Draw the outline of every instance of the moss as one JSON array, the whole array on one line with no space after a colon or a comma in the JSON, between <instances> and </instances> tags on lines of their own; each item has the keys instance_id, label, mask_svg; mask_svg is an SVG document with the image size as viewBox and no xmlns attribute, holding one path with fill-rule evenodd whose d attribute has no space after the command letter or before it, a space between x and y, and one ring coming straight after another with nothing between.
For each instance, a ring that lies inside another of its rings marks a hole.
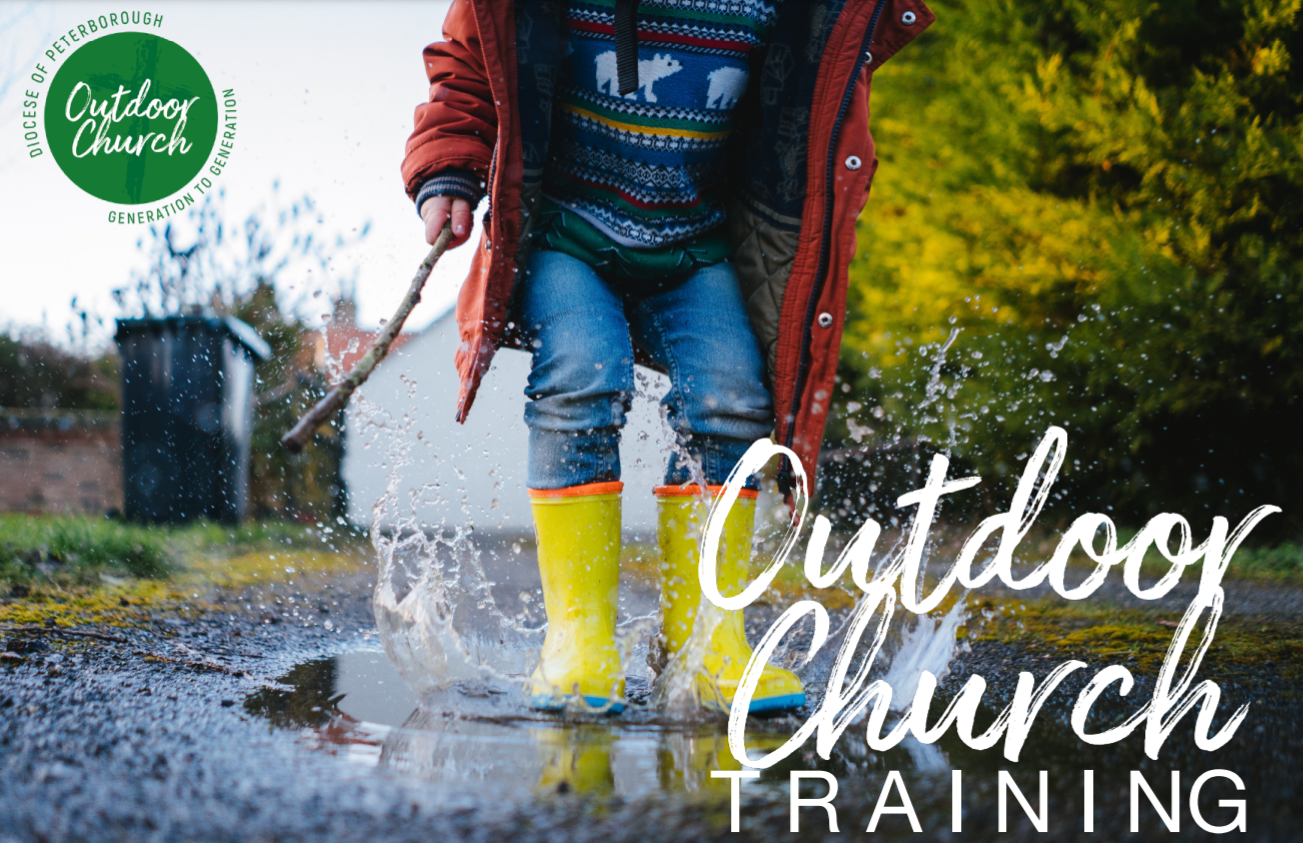
<instances>
[{"instance_id":1,"label":"moss","mask_svg":"<svg viewBox=\"0 0 1303 843\"><path fill-rule=\"evenodd\" d=\"M97 585L78 585L60 587L56 584L37 585L23 598L0 600L0 624L24 625L54 623L59 626L98 625L116 627L147 626L156 612L186 615L205 609L219 589L237 589L253 585L358 572L365 567L364 559L354 554L302 551L291 552L250 552L230 559L207 557L193 558L189 565L167 580L106 578Z\"/></svg>"},{"instance_id":2,"label":"moss","mask_svg":"<svg viewBox=\"0 0 1303 843\"><path fill-rule=\"evenodd\" d=\"M97 587L81 586L56 590L50 588L36 589L24 598L0 602L0 623L18 625L44 625L50 623L63 627L90 625L113 627L147 626L151 621L153 613L161 609L184 614L192 610L190 595L179 583L157 580L131 580L127 582Z\"/></svg>"},{"instance_id":3,"label":"moss","mask_svg":"<svg viewBox=\"0 0 1303 843\"><path fill-rule=\"evenodd\" d=\"M1156 673L1173 639L1179 615L1169 609L1127 609L1096 603L1064 601L1058 598L1017 601L971 600L969 606L976 620L969 622L971 639L1017 644L1034 651L1053 653L1056 657L1119 663L1122 655L1143 673ZM1303 668L1303 627L1281 621L1266 622L1223 616L1204 664L1213 671L1221 667L1255 667L1273 661L1287 679L1296 677ZM1187 645L1187 656L1198 642L1199 629L1195 631Z\"/></svg>"},{"instance_id":4,"label":"moss","mask_svg":"<svg viewBox=\"0 0 1303 843\"><path fill-rule=\"evenodd\" d=\"M364 559L357 554L309 551L261 550L225 559L202 557L191 564L189 572L189 580L224 587L239 587L275 581L286 581L309 576L330 576L361 571L365 566Z\"/></svg>"},{"instance_id":5,"label":"moss","mask_svg":"<svg viewBox=\"0 0 1303 843\"><path fill-rule=\"evenodd\" d=\"M220 589L358 572L365 566L365 545L351 532L340 538L319 528L276 522L253 523L235 527L205 523L176 527L140 527L80 518L0 516L0 533L27 548L18 558L0 559L0 624L32 624L128 626L148 625L154 612L184 614L204 608ZM112 556L131 540L167 561L158 576L142 576Z\"/></svg>"}]
</instances>

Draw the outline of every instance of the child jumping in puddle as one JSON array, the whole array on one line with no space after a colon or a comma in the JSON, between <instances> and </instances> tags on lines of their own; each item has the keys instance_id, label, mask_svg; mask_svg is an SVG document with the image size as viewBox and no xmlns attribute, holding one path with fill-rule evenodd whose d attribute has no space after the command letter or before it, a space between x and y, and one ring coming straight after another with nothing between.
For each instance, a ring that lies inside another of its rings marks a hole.
<instances>
[{"instance_id":1,"label":"child jumping in puddle","mask_svg":"<svg viewBox=\"0 0 1303 843\"><path fill-rule=\"evenodd\" d=\"M871 74L934 19L919 0L594 0L455 0L444 23L444 40L424 49L430 101L418 106L401 173L432 243L449 218L457 246L472 230L472 209L488 194L484 231L457 303L460 391L456 418L464 422L495 349L506 344L532 353L525 419L529 432L527 481L532 502L548 626L539 664L528 687L534 707L555 710L568 700L618 712L623 707L624 679L615 637L622 490L618 441L634 389L634 360L665 370L672 384L663 404L676 436L709 488L702 490L689 462L672 456L658 497L663 656L672 656L687 643L701 599L697 540L709 502L754 439L769 437L794 450L813 479L836 369L856 221L877 166L868 121ZM705 705L728 708L750 655L741 611L733 611L714 630L698 674L698 694ZM726 523L719 561L719 589L735 594L747 578L756 494L753 477ZM779 711L804 705L804 688L792 672L766 665L749 711Z\"/></svg>"}]
</instances>

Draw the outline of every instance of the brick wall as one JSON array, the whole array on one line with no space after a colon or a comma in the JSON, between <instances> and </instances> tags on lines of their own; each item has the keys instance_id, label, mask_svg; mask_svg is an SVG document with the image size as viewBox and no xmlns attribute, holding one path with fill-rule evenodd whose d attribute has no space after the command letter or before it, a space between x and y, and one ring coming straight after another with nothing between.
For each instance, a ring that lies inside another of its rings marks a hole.
<instances>
[{"instance_id":1,"label":"brick wall","mask_svg":"<svg viewBox=\"0 0 1303 843\"><path fill-rule=\"evenodd\" d=\"M120 426L119 413L13 410L0 409L0 511L100 514L123 507Z\"/></svg>"}]
</instances>

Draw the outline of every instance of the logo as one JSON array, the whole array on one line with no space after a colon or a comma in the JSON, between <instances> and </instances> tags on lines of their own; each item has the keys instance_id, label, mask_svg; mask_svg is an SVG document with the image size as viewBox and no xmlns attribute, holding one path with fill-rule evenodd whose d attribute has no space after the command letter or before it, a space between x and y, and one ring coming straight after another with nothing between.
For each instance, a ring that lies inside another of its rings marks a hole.
<instances>
[{"instance_id":1,"label":"logo","mask_svg":"<svg viewBox=\"0 0 1303 843\"><path fill-rule=\"evenodd\" d=\"M62 172L84 191L100 199L120 205L139 205L156 202L182 189L202 170L214 147L219 127L219 103L213 87L202 66L180 45L152 33L130 31L107 34L83 44L62 63L52 78L43 113L49 150Z\"/></svg>"}]
</instances>

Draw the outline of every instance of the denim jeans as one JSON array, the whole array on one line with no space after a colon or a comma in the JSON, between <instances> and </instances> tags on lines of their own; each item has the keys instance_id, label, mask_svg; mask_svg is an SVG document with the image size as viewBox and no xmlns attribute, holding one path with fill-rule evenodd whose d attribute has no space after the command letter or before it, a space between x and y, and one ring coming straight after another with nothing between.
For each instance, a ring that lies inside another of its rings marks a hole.
<instances>
[{"instance_id":1,"label":"denim jeans","mask_svg":"<svg viewBox=\"0 0 1303 843\"><path fill-rule=\"evenodd\" d=\"M769 435L773 424L772 400L765 383L765 364L750 324L732 266L728 261L699 269L671 289L643 295L631 293L603 279L588 264L558 251L535 251L528 262L517 311L533 357L524 419L530 431L527 485L534 489L553 489L620 479L619 437L635 388L633 369L634 343L670 375L671 388L661 403L677 439L711 484L721 483L753 441ZM665 482L680 485L694 479L690 462L671 454Z\"/></svg>"}]
</instances>

